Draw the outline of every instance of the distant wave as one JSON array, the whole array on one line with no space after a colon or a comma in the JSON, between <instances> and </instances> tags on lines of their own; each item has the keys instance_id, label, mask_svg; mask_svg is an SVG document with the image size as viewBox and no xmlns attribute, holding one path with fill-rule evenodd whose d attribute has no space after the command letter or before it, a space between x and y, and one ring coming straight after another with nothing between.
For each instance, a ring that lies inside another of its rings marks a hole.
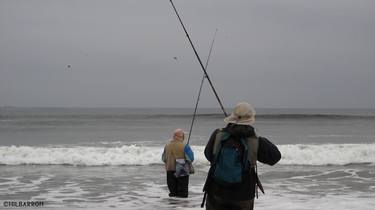
<instances>
[{"instance_id":1,"label":"distant wave","mask_svg":"<svg viewBox=\"0 0 375 210\"><path fill-rule=\"evenodd\" d=\"M259 114L255 116L258 119L311 119L315 118L322 119L375 119L375 115L362 115L350 114L344 115L346 114ZM192 114L154 114L156 115L151 115L143 116L146 118L179 118L192 117ZM198 117L209 118L222 118L224 117L222 113L218 114L216 113L212 113L210 114L197 114ZM125 117L127 116L123 116L121 117Z\"/></svg>"},{"instance_id":2,"label":"distant wave","mask_svg":"<svg viewBox=\"0 0 375 210\"><path fill-rule=\"evenodd\" d=\"M83 108L41 107L28 107L0 107L0 120L11 120L20 121L25 120L29 121L46 120L89 120L93 119L108 120L120 120L136 119L181 118L191 117L193 113L193 108ZM269 108L259 108L257 113L257 118L286 119L286 118L295 119L313 118L330 119L355 118L366 118L375 119L375 109L297 109L283 108L279 109ZM223 118L223 114L219 108L199 108L198 113L199 117L216 118ZM227 108L228 113L232 111L232 109Z\"/></svg>"},{"instance_id":3,"label":"distant wave","mask_svg":"<svg viewBox=\"0 0 375 210\"><path fill-rule=\"evenodd\" d=\"M266 114L262 115L258 115L255 117L259 118L270 119L307 119L307 118L311 119L315 118L320 119L375 119L375 115L359 115L351 114L353 115L347 114L349 115L339 114Z\"/></svg>"},{"instance_id":4,"label":"distant wave","mask_svg":"<svg viewBox=\"0 0 375 210\"><path fill-rule=\"evenodd\" d=\"M22 165L26 164L45 165L53 164L60 165L94 166L115 165L143 165L162 164L161 160L161 156L163 149L162 147L156 147L133 145L124 145L126 146L110 147L76 146L77 147L44 147L22 146L0 146L0 164L5 165ZM314 145L299 144L295 145L280 145L279 147L282 154L282 159L279 164L290 165L338 165L375 163L375 144L332 144ZM195 165L209 165L203 154L204 146L192 146L195 153L196 158Z\"/></svg>"},{"instance_id":5,"label":"distant wave","mask_svg":"<svg viewBox=\"0 0 375 210\"><path fill-rule=\"evenodd\" d=\"M141 119L145 120L150 119L179 118L188 118L192 117L192 114L67 114L61 115L57 114L39 115L14 115L0 114L0 122L25 121L74 121L97 120L103 120L118 121L134 119ZM259 114L255 116L258 119L364 119L375 120L375 115L362 115L350 114L346 115L342 114ZM220 119L224 117L223 114L197 114L198 117L207 118L211 118Z\"/></svg>"}]
</instances>

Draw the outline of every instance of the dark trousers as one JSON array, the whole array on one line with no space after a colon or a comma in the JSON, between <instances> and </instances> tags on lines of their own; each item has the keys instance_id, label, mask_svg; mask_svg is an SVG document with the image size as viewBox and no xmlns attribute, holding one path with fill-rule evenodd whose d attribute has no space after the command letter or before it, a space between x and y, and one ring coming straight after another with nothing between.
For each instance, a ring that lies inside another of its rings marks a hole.
<instances>
[{"instance_id":1,"label":"dark trousers","mask_svg":"<svg viewBox=\"0 0 375 210\"><path fill-rule=\"evenodd\" d=\"M188 192L189 176L175 177L174 173L176 172L174 171L167 171L167 182L168 188L170 192L169 196L180 197L188 197Z\"/></svg>"},{"instance_id":2,"label":"dark trousers","mask_svg":"<svg viewBox=\"0 0 375 210\"><path fill-rule=\"evenodd\" d=\"M241 201L226 200L219 197L213 195L213 196L208 195L206 203L206 210L253 210L254 203L254 199Z\"/></svg>"}]
</instances>

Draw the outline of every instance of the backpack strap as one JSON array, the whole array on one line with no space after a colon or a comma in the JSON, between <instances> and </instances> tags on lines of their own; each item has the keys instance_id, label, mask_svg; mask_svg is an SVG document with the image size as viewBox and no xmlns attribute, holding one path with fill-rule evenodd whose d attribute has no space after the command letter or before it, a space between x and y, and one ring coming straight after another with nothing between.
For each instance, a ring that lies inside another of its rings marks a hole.
<instances>
[{"instance_id":1,"label":"backpack strap","mask_svg":"<svg viewBox=\"0 0 375 210\"><path fill-rule=\"evenodd\" d=\"M219 154L222 147L222 142L228 139L230 135L230 134L226 132L221 128L217 134L216 134L212 152L214 157L214 163L216 162L218 155Z\"/></svg>"},{"instance_id":2,"label":"backpack strap","mask_svg":"<svg viewBox=\"0 0 375 210\"><path fill-rule=\"evenodd\" d=\"M248 153L248 158L252 168L254 168L255 173L256 191L255 189L256 198L258 198L258 190L259 188L264 195L264 192L265 194L264 189L258 175L257 168L257 155L259 144L259 138L257 137L249 137L251 138L247 138Z\"/></svg>"},{"instance_id":3,"label":"backpack strap","mask_svg":"<svg viewBox=\"0 0 375 210\"><path fill-rule=\"evenodd\" d=\"M256 168L257 160L257 155L259 144L258 138L256 137L250 137L246 139L246 143L248 151L248 159L250 163L252 168Z\"/></svg>"},{"instance_id":4,"label":"backpack strap","mask_svg":"<svg viewBox=\"0 0 375 210\"><path fill-rule=\"evenodd\" d=\"M223 129L221 128L218 132L215 137L215 139L212 152L214 157L215 157L214 161L215 159L216 161L216 157L217 155L220 148L219 148L221 140L223 133Z\"/></svg>"}]
</instances>

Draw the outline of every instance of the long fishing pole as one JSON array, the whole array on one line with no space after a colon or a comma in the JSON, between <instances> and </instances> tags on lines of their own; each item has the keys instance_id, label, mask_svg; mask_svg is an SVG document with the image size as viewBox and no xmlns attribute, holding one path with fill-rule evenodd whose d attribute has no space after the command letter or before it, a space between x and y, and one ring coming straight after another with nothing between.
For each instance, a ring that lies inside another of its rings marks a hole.
<instances>
[{"instance_id":1,"label":"long fishing pole","mask_svg":"<svg viewBox=\"0 0 375 210\"><path fill-rule=\"evenodd\" d=\"M192 131L196 116L198 106L201 94L203 84L206 77L206 76L207 75L203 74L199 89L197 98L193 115L189 132L187 144L189 144L190 139ZM205 67L206 71L208 66L209 61L212 51L216 36L218 30L217 28L213 37L213 39L211 43L208 56L206 62Z\"/></svg>"},{"instance_id":2,"label":"long fishing pole","mask_svg":"<svg viewBox=\"0 0 375 210\"><path fill-rule=\"evenodd\" d=\"M170 0L170 2L180 22L192 48L196 56L203 71L214 93L217 100L218 101L221 108L226 118L228 116L216 91L210 78L207 73L205 68L196 50L188 33L182 21L172 0Z\"/></svg>"}]
</instances>

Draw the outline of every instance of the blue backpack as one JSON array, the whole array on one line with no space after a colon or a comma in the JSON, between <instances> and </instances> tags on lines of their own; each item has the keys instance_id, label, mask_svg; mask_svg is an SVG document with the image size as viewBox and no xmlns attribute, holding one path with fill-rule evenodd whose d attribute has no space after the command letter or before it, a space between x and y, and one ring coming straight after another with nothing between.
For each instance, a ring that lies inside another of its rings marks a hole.
<instances>
[{"instance_id":1,"label":"blue backpack","mask_svg":"<svg viewBox=\"0 0 375 210\"><path fill-rule=\"evenodd\" d=\"M234 140L233 138L229 138L230 134L226 132L222 132L215 143L216 147L214 153L215 158L214 161L214 166L213 177L216 182L225 185L230 185L237 184L241 183L243 174L250 169L250 164L248 158L248 147L246 143L246 139Z\"/></svg>"}]
</instances>

